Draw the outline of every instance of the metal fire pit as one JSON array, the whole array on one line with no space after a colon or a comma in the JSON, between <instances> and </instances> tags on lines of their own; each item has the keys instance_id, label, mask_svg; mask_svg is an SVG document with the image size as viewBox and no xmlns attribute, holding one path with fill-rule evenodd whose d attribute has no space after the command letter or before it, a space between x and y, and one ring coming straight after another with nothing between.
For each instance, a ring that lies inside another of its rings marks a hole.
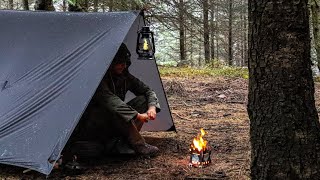
<instances>
[{"instance_id":1,"label":"metal fire pit","mask_svg":"<svg viewBox=\"0 0 320 180\"><path fill-rule=\"evenodd\" d=\"M196 149L190 149L190 157L189 166L192 167L198 167L200 168L208 166L210 163L211 165L211 146L208 145L205 150L201 150L200 152Z\"/></svg>"}]
</instances>

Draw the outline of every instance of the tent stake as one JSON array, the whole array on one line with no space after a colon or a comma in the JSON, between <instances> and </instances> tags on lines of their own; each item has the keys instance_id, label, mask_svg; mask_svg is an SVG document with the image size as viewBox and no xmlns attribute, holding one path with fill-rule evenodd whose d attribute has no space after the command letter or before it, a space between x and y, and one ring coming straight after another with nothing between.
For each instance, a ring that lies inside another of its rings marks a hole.
<instances>
[{"instance_id":1,"label":"tent stake","mask_svg":"<svg viewBox=\"0 0 320 180\"><path fill-rule=\"evenodd\" d=\"M29 172L33 170L31 169L27 169L23 171L24 174Z\"/></svg>"}]
</instances>

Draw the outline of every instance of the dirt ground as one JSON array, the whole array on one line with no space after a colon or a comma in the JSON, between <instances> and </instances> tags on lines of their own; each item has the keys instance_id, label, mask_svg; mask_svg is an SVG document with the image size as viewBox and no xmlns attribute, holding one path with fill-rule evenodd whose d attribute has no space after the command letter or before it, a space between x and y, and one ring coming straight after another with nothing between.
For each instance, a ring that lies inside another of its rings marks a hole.
<instances>
[{"instance_id":1,"label":"dirt ground","mask_svg":"<svg viewBox=\"0 0 320 180\"><path fill-rule=\"evenodd\" d=\"M168 98L169 104L171 109L177 132L144 132L143 134L148 143L158 146L161 151L160 155L152 158L132 157L109 157L99 163L92 166L87 170L79 173L69 172L62 169L53 170L48 178L51 179L153 179L249 179L250 167L249 121L246 110L248 82L243 79L210 77L182 78L173 78L163 77L162 79ZM208 133L204 138L213 146L212 163L210 166L203 168L188 167L189 157L189 146L193 139L198 133L200 128L204 128ZM0 168L0 179L42 179L47 178L43 175L34 171L23 174L24 169L15 167L2 165ZM316 84L316 99L317 107L320 107L319 97L320 93L320 84Z\"/></svg>"},{"instance_id":2,"label":"dirt ground","mask_svg":"<svg viewBox=\"0 0 320 180\"><path fill-rule=\"evenodd\" d=\"M92 164L87 170L79 172L69 171L62 169L56 169L47 177L39 173L33 171L26 173L21 172L26 169L10 166L0 165L0 179L111 179L216 179L249 179L250 167L249 121L246 111L247 95L248 84L246 79L208 77L182 78L176 78L162 77L177 132L142 132L148 143L158 146L161 151L160 155L152 158L140 157L109 157ZM198 133L200 128L204 128L208 133L204 138L209 141L213 148L212 159L212 164L204 168L196 168L188 166L189 160L189 146L193 139ZM320 108L320 84L316 83L316 106Z\"/></svg>"},{"instance_id":3,"label":"dirt ground","mask_svg":"<svg viewBox=\"0 0 320 180\"><path fill-rule=\"evenodd\" d=\"M205 78L201 77L197 78L174 78L162 77L177 132L144 132L143 134L148 143L158 146L161 151L160 155L152 158L132 157L109 157L99 163L92 166L87 170L82 172L71 172L60 169L55 170L46 178L53 179L249 179L250 157L249 134L249 120L246 112L247 90L247 80L242 79L214 78ZM213 148L212 157L212 164L204 168L196 168L188 166L189 160L189 146L193 139L198 133L201 127L209 133L204 138L210 143ZM24 169L15 167L2 165L0 171L0 179L43 179L47 177L34 171L23 174Z\"/></svg>"}]
</instances>

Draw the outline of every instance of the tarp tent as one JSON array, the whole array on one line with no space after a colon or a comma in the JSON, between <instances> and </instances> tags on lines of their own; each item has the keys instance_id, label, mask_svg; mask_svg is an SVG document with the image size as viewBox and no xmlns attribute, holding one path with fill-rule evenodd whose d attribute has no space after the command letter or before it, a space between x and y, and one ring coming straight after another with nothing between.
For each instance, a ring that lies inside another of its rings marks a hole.
<instances>
[{"instance_id":1,"label":"tarp tent","mask_svg":"<svg viewBox=\"0 0 320 180\"><path fill-rule=\"evenodd\" d=\"M70 13L14 11L0 11L0 152L0 163L14 165L32 169L48 175L53 167L53 163L49 163L58 159L61 152L109 66L121 43L125 42L132 53L132 65L129 71L154 89L158 96L162 109L155 121L146 124L142 130L157 131L175 130L155 61L146 61L138 60L135 51L137 32L143 25L143 17L137 12L89 13Z\"/></svg>"}]
</instances>

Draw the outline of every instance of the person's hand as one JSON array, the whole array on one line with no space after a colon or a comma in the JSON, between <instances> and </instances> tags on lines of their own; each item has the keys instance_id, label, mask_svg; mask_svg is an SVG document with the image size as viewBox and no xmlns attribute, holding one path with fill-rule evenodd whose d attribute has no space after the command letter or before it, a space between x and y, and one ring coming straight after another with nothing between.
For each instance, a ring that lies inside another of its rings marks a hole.
<instances>
[{"instance_id":1,"label":"person's hand","mask_svg":"<svg viewBox=\"0 0 320 180\"><path fill-rule=\"evenodd\" d=\"M147 114L150 120L155 120L156 116L156 107L154 106L150 106L147 112Z\"/></svg>"},{"instance_id":2,"label":"person's hand","mask_svg":"<svg viewBox=\"0 0 320 180\"><path fill-rule=\"evenodd\" d=\"M147 122L148 122L149 118L150 117L146 114L148 113L144 113L142 114L138 113L137 117L135 118L138 120L144 123Z\"/></svg>"}]
</instances>

